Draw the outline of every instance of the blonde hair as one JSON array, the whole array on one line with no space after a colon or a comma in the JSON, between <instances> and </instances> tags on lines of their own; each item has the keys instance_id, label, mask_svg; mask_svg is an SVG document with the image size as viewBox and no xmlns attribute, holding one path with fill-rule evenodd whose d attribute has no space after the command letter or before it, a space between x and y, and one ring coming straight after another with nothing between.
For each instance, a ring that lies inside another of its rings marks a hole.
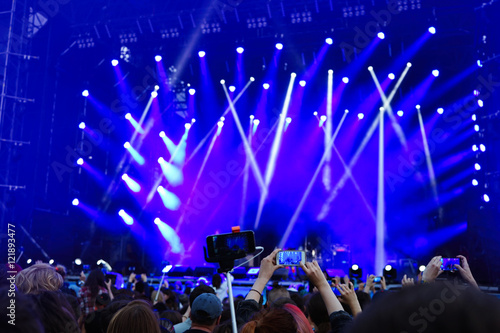
<instances>
[{"instance_id":1,"label":"blonde hair","mask_svg":"<svg viewBox=\"0 0 500 333\"><path fill-rule=\"evenodd\" d=\"M156 297L157 293L158 295L157 302L161 302L165 303L165 295L159 290L153 290L151 294L151 300L154 304Z\"/></svg>"},{"instance_id":2,"label":"blonde hair","mask_svg":"<svg viewBox=\"0 0 500 333\"><path fill-rule=\"evenodd\" d=\"M38 294L44 291L56 291L60 289L64 282L62 276L56 272L55 268L50 265L45 263L36 264L23 270L16 275L16 285L20 291L26 294Z\"/></svg>"},{"instance_id":3,"label":"blonde hair","mask_svg":"<svg viewBox=\"0 0 500 333\"><path fill-rule=\"evenodd\" d=\"M149 304L141 300L134 300L118 311L113 317L107 329L107 333L161 333L159 321L157 319Z\"/></svg>"}]
</instances>

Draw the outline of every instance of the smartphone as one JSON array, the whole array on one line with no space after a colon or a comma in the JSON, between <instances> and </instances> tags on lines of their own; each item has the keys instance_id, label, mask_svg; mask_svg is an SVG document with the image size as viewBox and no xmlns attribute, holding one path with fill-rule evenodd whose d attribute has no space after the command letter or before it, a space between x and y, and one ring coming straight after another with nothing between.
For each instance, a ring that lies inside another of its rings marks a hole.
<instances>
[{"instance_id":1,"label":"smartphone","mask_svg":"<svg viewBox=\"0 0 500 333\"><path fill-rule=\"evenodd\" d=\"M460 259L458 258L442 258L441 261L441 270L446 271L455 271L457 270L454 265L460 265Z\"/></svg>"},{"instance_id":2,"label":"smartphone","mask_svg":"<svg viewBox=\"0 0 500 333\"><path fill-rule=\"evenodd\" d=\"M231 260L240 259L251 253L255 252L255 237L253 231L244 231L240 232L214 235L206 237L208 258L214 260L225 260L223 259Z\"/></svg>"},{"instance_id":3,"label":"smartphone","mask_svg":"<svg viewBox=\"0 0 500 333\"><path fill-rule=\"evenodd\" d=\"M298 266L302 263L303 265L305 262L305 251L298 251L295 250L291 251L279 251L276 256L276 261L278 265L291 266Z\"/></svg>"},{"instance_id":4,"label":"smartphone","mask_svg":"<svg viewBox=\"0 0 500 333\"><path fill-rule=\"evenodd\" d=\"M376 283L380 283L381 281L381 276L378 276L374 277L374 278L373 282Z\"/></svg>"}]
</instances>

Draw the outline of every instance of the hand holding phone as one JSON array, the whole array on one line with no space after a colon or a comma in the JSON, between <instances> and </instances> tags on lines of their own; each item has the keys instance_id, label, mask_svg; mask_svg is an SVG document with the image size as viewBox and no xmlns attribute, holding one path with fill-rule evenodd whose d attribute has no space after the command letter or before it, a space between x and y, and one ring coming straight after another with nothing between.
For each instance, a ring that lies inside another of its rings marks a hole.
<instances>
[{"instance_id":1,"label":"hand holding phone","mask_svg":"<svg viewBox=\"0 0 500 333\"><path fill-rule=\"evenodd\" d=\"M460 267L460 259L458 258L441 258L441 267L440 267L442 271L450 271L454 272L458 270L457 269L455 266L455 265L459 265Z\"/></svg>"},{"instance_id":2,"label":"hand holding phone","mask_svg":"<svg viewBox=\"0 0 500 333\"><path fill-rule=\"evenodd\" d=\"M305 263L305 252L303 251L279 251L276 256L276 262L278 265L289 266L300 266L300 265Z\"/></svg>"}]
</instances>

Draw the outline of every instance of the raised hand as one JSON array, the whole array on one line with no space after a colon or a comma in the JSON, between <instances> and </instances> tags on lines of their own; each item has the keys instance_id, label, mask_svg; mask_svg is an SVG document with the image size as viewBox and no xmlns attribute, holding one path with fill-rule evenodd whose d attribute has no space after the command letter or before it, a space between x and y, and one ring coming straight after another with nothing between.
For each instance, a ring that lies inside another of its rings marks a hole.
<instances>
[{"instance_id":1,"label":"raised hand","mask_svg":"<svg viewBox=\"0 0 500 333\"><path fill-rule=\"evenodd\" d=\"M402 283L402 287L408 287L413 286L415 285L414 278L410 278L405 274L401 282Z\"/></svg>"},{"instance_id":2,"label":"raised hand","mask_svg":"<svg viewBox=\"0 0 500 333\"><path fill-rule=\"evenodd\" d=\"M352 282L349 282L349 284L341 284L337 286L338 289L342 296L340 300L346 303L347 303L353 312L354 317L355 316L361 312L361 308Z\"/></svg>"},{"instance_id":3,"label":"raised hand","mask_svg":"<svg viewBox=\"0 0 500 333\"><path fill-rule=\"evenodd\" d=\"M457 255L457 256L460 260L461 264L459 265L455 265L456 270L457 269L464 280L473 286L479 289L478 285L473 276L471 271L467 260L466 257L465 257L461 255Z\"/></svg>"},{"instance_id":4,"label":"raised hand","mask_svg":"<svg viewBox=\"0 0 500 333\"><path fill-rule=\"evenodd\" d=\"M424 282L434 282L437 277L443 272L441 269L441 262L442 256L434 256L430 261L426 267L422 275L422 278Z\"/></svg>"}]
</instances>

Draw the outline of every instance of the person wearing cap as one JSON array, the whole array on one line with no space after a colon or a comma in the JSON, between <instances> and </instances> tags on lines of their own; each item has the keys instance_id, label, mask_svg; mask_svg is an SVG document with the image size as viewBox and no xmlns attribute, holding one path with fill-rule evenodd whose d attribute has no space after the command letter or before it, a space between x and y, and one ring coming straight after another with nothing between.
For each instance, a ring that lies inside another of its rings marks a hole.
<instances>
[{"instance_id":1,"label":"person wearing cap","mask_svg":"<svg viewBox=\"0 0 500 333\"><path fill-rule=\"evenodd\" d=\"M221 315L223 310L221 301L216 295L209 293L204 293L197 297L194 301L191 307L191 312L190 317L192 322L191 328L184 333L197 333L212 332L217 325L219 324Z\"/></svg>"}]
</instances>

